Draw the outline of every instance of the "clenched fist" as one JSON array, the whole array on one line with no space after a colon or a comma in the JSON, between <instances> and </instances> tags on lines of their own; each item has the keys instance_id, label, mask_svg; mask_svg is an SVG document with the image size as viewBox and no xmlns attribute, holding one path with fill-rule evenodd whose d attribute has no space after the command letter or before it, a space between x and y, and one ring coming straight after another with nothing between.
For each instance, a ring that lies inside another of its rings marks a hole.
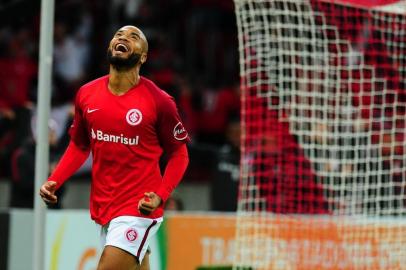
<instances>
[{"instance_id":1,"label":"clenched fist","mask_svg":"<svg viewBox=\"0 0 406 270\"><path fill-rule=\"evenodd\" d=\"M46 204L53 204L57 203L57 197L55 194L57 183L54 181L47 181L41 186L40 191L40 195L43 200Z\"/></svg>"},{"instance_id":2,"label":"clenched fist","mask_svg":"<svg viewBox=\"0 0 406 270\"><path fill-rule=\"evenodd\" d=\"M159 207L162 201L162 200L158 195L153 192L147 192L144 194L144 198L139 201L138 208L141 214L142 213L144 215L148 215L150 214Z\"/></svg>"}]
</instances>

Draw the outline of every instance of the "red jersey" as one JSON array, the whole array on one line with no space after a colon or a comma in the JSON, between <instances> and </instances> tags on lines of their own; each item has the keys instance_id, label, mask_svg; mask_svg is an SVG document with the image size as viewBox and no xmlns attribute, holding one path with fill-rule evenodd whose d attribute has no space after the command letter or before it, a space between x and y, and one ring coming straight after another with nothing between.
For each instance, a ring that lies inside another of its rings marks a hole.
<instances>
[{"instance_id":1,"label":"red jersey","mask_svg":"<svg viewBox=\"0 0 406 270\"><path fill-rule=\"evenodd\" d=\"M163 151L171 151L188 141L188 135L182 124L173 99L148 79L141 77L139 83L123 95L117 96L110 92L108 88L108 74L81 87L77 94L75 105L75 118L70 132L71 138L77 146L85 148L90 147L93 158L92 181L90 199L90 211L92 219L101 224L105 224L115 217L126 215L156 218L163 215L163 209L162 205L149 216L143 216L138 209L138 202L143 197L145 192L156 191L162 186L162 177L159 165L159 161Z\"/></svg>"}]
</instances>

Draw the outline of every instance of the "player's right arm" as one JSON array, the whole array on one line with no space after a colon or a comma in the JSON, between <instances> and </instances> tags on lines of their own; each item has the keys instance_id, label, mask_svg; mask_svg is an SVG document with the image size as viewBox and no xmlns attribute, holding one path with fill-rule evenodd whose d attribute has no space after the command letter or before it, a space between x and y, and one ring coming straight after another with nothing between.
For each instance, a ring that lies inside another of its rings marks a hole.
<instances>
[{"instance_id":1,"label":"player's right arm","mask_svg":"<svg viewBox=\"0 0 406 270\"><path fill-rule=\"evenodd\" d=\"M57 198L55 192L63 183L77 171L86 160L89 155L89 149L82 149L76 145L72 139L64 154L53 172L47 181L42 185L40 191L40 195L45 203L50 203L52 204L57 202Z\"/></svg>"},{"instance_id":2,"label":"player's right arm","mask_svg":"<svg viewBox=\"0 0 406 270\"><path fill-rule=\"evenodd\" d=\"M70 177L78 170L88 157L90 152L90 142L88 133L84 119L80 101L80 95L81 91L79 89L75 103L75 113L73 123L69 131L71 140L64 154L49 178L42 186L40 189L40 195L45 203L57 203L57 198L55 195L55 191Z\"/></svg>"}]
</instances>

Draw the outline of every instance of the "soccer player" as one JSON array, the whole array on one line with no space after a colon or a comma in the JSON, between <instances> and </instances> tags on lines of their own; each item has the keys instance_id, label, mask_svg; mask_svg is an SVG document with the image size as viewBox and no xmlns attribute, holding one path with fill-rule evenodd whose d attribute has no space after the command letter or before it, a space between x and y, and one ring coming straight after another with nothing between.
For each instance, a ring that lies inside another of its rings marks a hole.
<instances>
[{"instance_id":1,"label":"soccer player","mask_svg":"<svg viewBox=\"0 0 406 270\"><path fill-rule=\"evenodd\" d=\"M151 236L155 234L163 219L163 205L183 176L188 163L187 143L189 139L180 119L173 98L157 87L153 82L139 75L141 65L147 60L148 44L145 36L141 30L133 26L124 26L117 31L110 42L108 49L108 58L110 65L109 74L88 83L81 87L76 96L74 121L70 131L71 141L55 170L40 189L40 195L46 203L58 202L54 192L83 164L91 150L93 157L93 163L90 202L91 218L101 226L101 235L104 246L97 270L134 269L149 269L147 250ZM168 158L163 177L160 172L159 160L164 151Z\"/></svg>"}]
</instances>

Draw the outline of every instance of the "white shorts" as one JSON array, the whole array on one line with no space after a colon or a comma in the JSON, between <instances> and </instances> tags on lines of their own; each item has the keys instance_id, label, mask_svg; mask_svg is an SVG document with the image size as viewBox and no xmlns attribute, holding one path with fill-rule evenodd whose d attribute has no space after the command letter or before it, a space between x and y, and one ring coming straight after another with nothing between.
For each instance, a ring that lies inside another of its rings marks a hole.
<instances>
[{"instance_id":1,"label":"white shorts","mask_svg":"<svg viewBox=\"0 0 406 270\"><path fill-rule=\"evenodd\" d=\"M140 265L148 249L151 237L157 232L164 218L150 219L132 216L121 216L111 220L109 223L101 227L100 238L101 236L101 243L103 247L108 246L112 246L120 248L137 257Z\"/></svg>"}]
</instances>

